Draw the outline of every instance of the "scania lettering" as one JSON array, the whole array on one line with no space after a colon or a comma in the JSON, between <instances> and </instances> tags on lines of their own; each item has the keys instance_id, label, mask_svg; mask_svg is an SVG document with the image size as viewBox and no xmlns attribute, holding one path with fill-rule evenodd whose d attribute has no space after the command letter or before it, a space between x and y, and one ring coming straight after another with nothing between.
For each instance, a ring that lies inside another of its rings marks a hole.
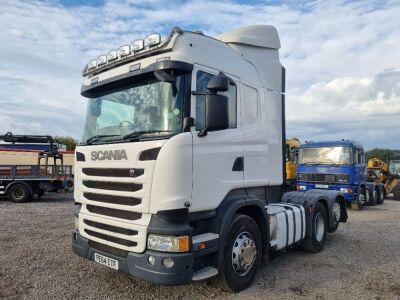
<instances>
[{"instance_id":1,"label":"scania lettering","mask_svg":"<svg viewBox=\"0 0 400 300\"><path fill-rule=\"evenodd\" d=\"M106 151L92 151L91 154L91 158L93 161L100 160L128 160L127 155L125 150L113 150L115 151L110 150Z\"/></svg>"},{"instance_id":2,"label":"scania lettering","mask_svg":"<svg viewBox=\"0 0 400 300\"><path fill-rule=\"evenodd\" d=\"M184 31L176 27L165 40L154 34L121 47L90 61L83 71L84 81L81 94L88 99L83 141L76 149L75 180L75 229L73 233L73 250L78 255L151 282L167 285L179 285L213 277L223 289L235 292L247 288L253 280L263 258L267 258L269 253L297 245L308 251L317 252L322 251L327 234L335 231L339 223L347 220L344 196L338 191L313 190L305 193L291 192L283 194L285 175L285 70L279 60L280 41L276 30L273 26L261 25L239 28L214 38L198 32Z\"/></svg>"}]
</instances>

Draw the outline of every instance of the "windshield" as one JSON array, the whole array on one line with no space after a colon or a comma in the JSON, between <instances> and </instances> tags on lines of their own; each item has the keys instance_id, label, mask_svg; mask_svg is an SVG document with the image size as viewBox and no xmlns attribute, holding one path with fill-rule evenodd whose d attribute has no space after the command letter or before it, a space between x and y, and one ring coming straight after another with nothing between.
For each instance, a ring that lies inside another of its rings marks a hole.
<instances>
[{"instance_id":1,"label":"windshield","mask_svg":"<svg viewBox=\"0 0 400 300\"><path fill-rule=\"evenodd\" d=\"M154 76L118 89L118 90L97 98L88 99L86 114L86 120L83 138L83 143L91 141L99 142L109 140L115 141L134 136L136 132L142 134L143 138L153 138L162 135L166 136L178 133L182 131L183 106L184 84L184 75L176 75L176 83L170 83L157 80Z\"/></svg>"},{"instance_id":2,"label":"windshield","mask_svg":"<svg viewBox=\"0 0 400 300\"><path fill-rule=\"evenodd\" d=\"M395 160L397 161L390 161L389 166L389 172L394 175L400 175L400 160Z\"/></svg>"},{"instance_id":3,"label":"windshield","mask_svg":"<svg viewBox=\"0 0 400 300\"><path fill-rule=\"evenodd\" d=\"M312 147L308 148L301 148L299 151L299 164L351 164L352 162L352 149L349 147Z\"/></svg>"}]
</instances>

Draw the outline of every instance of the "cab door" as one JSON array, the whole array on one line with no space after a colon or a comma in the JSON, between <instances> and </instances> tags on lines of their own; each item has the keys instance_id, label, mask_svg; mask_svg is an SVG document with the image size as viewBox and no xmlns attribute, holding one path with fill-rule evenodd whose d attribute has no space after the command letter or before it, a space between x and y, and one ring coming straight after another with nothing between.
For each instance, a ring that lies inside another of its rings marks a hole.
<instances>
[{"instance_id":1,"label":"cab door","mask_svg":"<svg viewBox=\"0 0 400 300\"><path fill-rule=\"evenodd\" d=\"M219 204L230 191L241 186L243 179L243 131L240 125L240 95L239 90L240 88L239 79L229 74L224 73L234 81L234 84L230 84L228 92L220 93L228 96L229 106L229 121L230 125L228 129L208 132L206 136L200 137L198 135L201 129L203 129L205 124L205 95L192 95L191 112L195 125L191 127L193 138L193 177L192 200L190 211L197 211L217 208ZM205 91L208 82L211 77L219 74L219 71L203 66L195 65L192 75L192 90L201 91Z\"/></svg>"}]
</instances>

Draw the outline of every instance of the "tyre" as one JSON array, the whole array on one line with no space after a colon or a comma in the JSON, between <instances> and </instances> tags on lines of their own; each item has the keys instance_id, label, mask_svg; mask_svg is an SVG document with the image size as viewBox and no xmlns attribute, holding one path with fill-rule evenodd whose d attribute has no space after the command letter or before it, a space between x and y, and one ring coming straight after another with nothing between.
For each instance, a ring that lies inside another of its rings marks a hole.
<instances>
[{"instance_id":1,"label":"tyre","mask_svg":"<svg viewBox=\"0 0 400 300\"><path fill-rule=\"evenodd\" d=\"M307 251L315 253L319 252L322 250L326 240L328 223L328 215L324 205L320 202L317 202L313 210L312 221L312 236L307 236L301 244L301 248Z\"/></svg>"},{"instance_id":2,"label":"tyre","mask_svg":"<svg viewBox=\"0 0 400 300\"><path fill-rule=\"evenodd\" d=\"M333 205L333 214L332 218L333 222L332 222L333 224L330 228L329 232L332 233L336 231L339 225L341 214L341 206L338 200L339 199L335 199L335 201Z\"/></svg>"},{"instance_id":3,"label":"tyre","mask_svg":"<svg viewBox=\"0 0 400 300\"><path fill-rule=\"evenodd\" d=\"M393 199L399 201L400 201L400 185L397 185L393 190Z\"/></svg>"},{"instance_id":4,"label":"tyre","mask_svg":"<svg viewBox=\"0 0 400 300\"><path fill-rule=\"evenodd\" d=\"M379 191L379 190L378 186L374 186L372 192L370 193L370 197L369 202L368 202L370 206L376 206L377 204L378 197ZM372 191L368 189L367 191Z\"/></svg>"},{"instance_id":5,"label":"tyre","mask_svg":"<svg viewBox=\"0 0 400 300\"><path fill-rule=\"evenodd\" d=\"M378 193L377 204L380 205L384 203L384 187L382 186L378 187L380 186L377 187Z\"/></svg>"},{"instance_id":6,"label":"tyre","mask_svg":"<svg viewBox=\"0 0 400 300\"><path fill-rule=\"evenodd\" d=\"M31 196L31 194L29 190L25 185L21 184L18 183L13 185L8 189L7 196L10 201L17 203L22 203L27 201L30 200Z\"/></svg>"},{"instance_id":7,"label":"tyre","mask_svg":"<svg viewBox=\"0 0 400 300\"><path fill-rule=\"evenodd\" d=\"M369 191L364 188L360 188L356 196L356 197L351 204L351 207L353 210L360 211L364 208L365 203L368 203L369 201L370 195Z\"/></svg>"},{"instance_id":8,"label":"tyre","mask_svg":"<svg viewBox=\"0 0 400 300\"><path fill-rule=\"evenodd\" d=\"M230 292L238 292L247 288L253 281L260 264L262 252L262 241L260 232L256 223L253 219L245 215L238 214L234 216L233 220L226 239L223 254L223 260L220 274L219 275L215 282L221 289Z\"/></svg>"}]
</instances>

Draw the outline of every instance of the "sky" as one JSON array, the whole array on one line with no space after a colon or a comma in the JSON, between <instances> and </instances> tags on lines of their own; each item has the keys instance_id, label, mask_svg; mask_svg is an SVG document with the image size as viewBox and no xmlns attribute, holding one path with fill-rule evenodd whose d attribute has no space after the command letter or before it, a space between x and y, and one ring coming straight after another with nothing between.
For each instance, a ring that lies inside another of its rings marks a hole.
<instances>
[{"instance_id":1,"label":"sky","mask_svg":"<svg viewBox=\"0 0 400 300\"><path fill-rule=\"evenodd\" d=\"M236 27L257 24L269 24L277 27L281 40L280 59L287 71L286 94L286 110L287 136L295 136L303 140L332 140L349 139L361 141L367 149L378 147L400 149L400 0L376 1L372 0L356 1L333 0L301 1L248 1L148 0L0 0L0 103L0 134L10 131L16 134L37 134L68 135L81 139L86 103L80 95L82 69L89 60L120 46L157 31L166 36L174 25L186 30L202 30L205 34L213 36Z\"/></svg>"}]
</instances>

